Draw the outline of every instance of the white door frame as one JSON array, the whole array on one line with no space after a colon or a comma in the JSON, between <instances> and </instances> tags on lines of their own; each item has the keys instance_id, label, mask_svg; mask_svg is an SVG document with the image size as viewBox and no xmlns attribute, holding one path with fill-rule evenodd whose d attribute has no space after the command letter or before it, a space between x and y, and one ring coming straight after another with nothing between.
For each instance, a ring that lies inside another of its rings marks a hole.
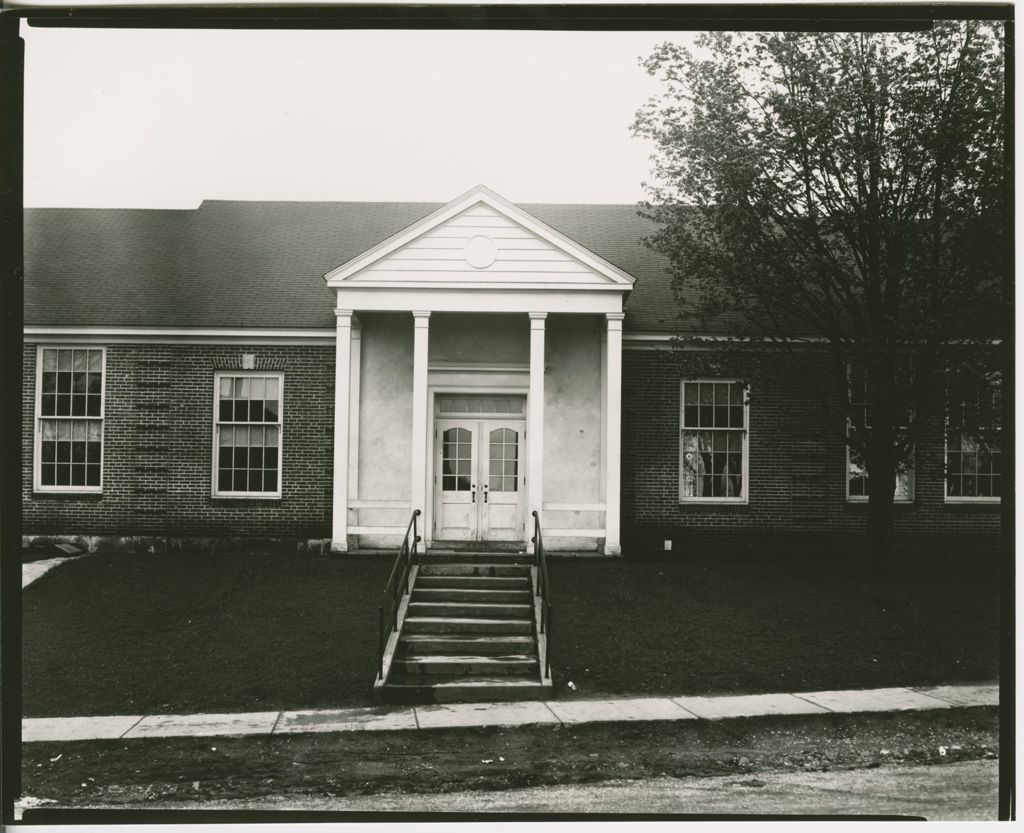
<instances>
[{"instance_id":1,"label":"white door frame","mask_svg":"<svg viewBox=\"0 0 1024 833\"><path fill-rule=\"evenodd\" d=\"M435 428L438 416L436 412L436 400L438 396L459 395L469 395L520 396L524 398L523 435L520 439L520 448L521 476L526 474L526 461L522 450L527 440L527 435L530 429L528 417L529 399L527 385L517 386L502 385L492 386L487 384L488 373L484 372L480 374L480 385L464 385L434 384L428 385L428 442L426 480L430 497L425 503L425 515L422 534L424 547L429 549L433 544L436 497L435 492L437 486L434 482L437 452L437 439L435 435ZM528 502L524 506L524 535L522 543L528 544L532 528L525 513ZM485 419L490 418L483 416L467 416L466 419ZM494 418L500 419L508 415L495 415ZM528 496L523 490L523 499L528 501ZM459 419L463 417L451 415L451 418Z\"/></svg>"},{"instance_id":2,"label":"white door frame","mask_svg":"<svg viewBox=\"0 0 1024 833\"><path fill-rule=\"evenodd\" d=\"M441 458L443 447L442 431L455 427L464 427L471 431L472 439L471 502L474 506L473 539L463 539L447 537L439 539L444 541L471 540L482 544L500 541L511 541L521 543L521 538L486 538L490 530L490 488L490 435L493 430L507 428L516 432L517 460L516 488L511 492L498 492L498 504L515 504L520 536L525 532L526 488L525 463L523 449L526 420L525 415L465 415L445 414L435 416L432 441L433 449L432 456L435 466ZM444 492L441 472L437 481L430 484L430 503L436 516L440 515ZM504 495L515 494L514 500L504 500ZM466 501L455 500L456 505Z\"/></svg>"}]
</instances>

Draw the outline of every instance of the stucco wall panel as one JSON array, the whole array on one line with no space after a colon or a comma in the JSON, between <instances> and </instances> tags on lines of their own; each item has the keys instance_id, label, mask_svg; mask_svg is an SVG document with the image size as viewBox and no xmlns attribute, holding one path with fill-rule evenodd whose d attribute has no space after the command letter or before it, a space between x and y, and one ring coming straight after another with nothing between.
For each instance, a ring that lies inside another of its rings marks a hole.
<instances>
[{"instance_id":1,"label":"stucco wall panel","mask_svg":"<svg viewBox=\"0 0 1024 833\"><path fill-rule=\"evenodd\" d=\"M601 319L595 316L573 315L550 315L546 321L545 434L544 503L597 503L601 498L602 411L601 378Z\"/></svg>"},{"instance_id":2,"label":"stucco wall panel","mask_svg":"<svg viewBox=\"0 0 1024 833\"><path fill-rule=\"evenodd\" d=\"M358 498L362 500L410 500L411 483L412 388L413 384L413 318L407 314L367 314L362 317L362 336L360 378L359 459Z\"/></svg>"},{"instance_id":3,"label":"stucco wall panel","mask_svg":"<svg viewBox=\"0 0 1024 833\"><path fill-rule=\"evenodd\" d=\"M431 362L466 363L529 363L529 320L526 314L479 314L435 313L430 317L429 356Z\"/></svg>"},{"instance_id":4,"label":"stucco wall panel","mask_svg":"<svg viewBox=\"0 0 1024 833\"><path fill-rule=\"evenodd\" d=\"M560 510L544 509L542 520L545 528L560 529L603 529L605 525L605 511L575 510Z\"/></svg>"}]
</instances>

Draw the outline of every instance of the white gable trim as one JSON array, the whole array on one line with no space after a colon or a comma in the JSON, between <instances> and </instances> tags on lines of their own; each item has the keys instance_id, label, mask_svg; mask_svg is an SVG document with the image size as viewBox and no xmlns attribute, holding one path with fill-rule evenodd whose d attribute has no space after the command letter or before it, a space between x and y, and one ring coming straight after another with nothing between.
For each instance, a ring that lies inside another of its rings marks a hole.
<instances>
[{"instance_id":1,"label":"white gable trim","mask_svg":"<svg viewBox=\"0 0 1024 833\"><path fill-rule=\"evenodd\" d=\"M632 288L636 279L620 269L529 214L483 185L478 185L441 208L373 247L362 254L326 273L324 277L329 286L337 287L356 274L434 228L439 226L477 203L482 203L579 261L611 282L610 288L626 291ZM594 288L592 284L586 284L586 289Z\"/></svg>"}]
</instances>

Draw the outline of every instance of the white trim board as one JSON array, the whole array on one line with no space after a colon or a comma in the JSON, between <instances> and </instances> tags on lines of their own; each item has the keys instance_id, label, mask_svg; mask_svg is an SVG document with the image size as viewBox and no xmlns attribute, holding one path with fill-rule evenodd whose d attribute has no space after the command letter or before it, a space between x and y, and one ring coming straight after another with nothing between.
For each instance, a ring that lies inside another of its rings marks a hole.
<instances>
[{"instance_id":1,"label":"white trim board","mask_svg":"<svg viewBox=\"0 0 1024 833\"><path fill-rule=\"evenodd\" d=\"M578 285L571 289L535 288L488 286L484 289L472 290L464 286L445 289L423 284L408 288L361 283L338 286L338 307L357 311L369 310L383 312L409 312L413 311L481 313L493 312L515 313L613 314L622 312L622 286L615 292L595 291L593 285Z\"/></svg>"},{"instance_id":2,"label":"white trim board","mask_svg":"<svg viewBox=\"0 0 1024 833\"><path fill-rule=\"evenodd\" d=\"M40 342L65 343L72 342L86 344L137 343L240 344L310 344L331 345L335 344L335 328L286 329L264 328L193 328L171 327L164 328L126 327L73 327L69 326L51 327L33 325L24 327L24 341L28 343Z\"/></svg>"}]
</instances>

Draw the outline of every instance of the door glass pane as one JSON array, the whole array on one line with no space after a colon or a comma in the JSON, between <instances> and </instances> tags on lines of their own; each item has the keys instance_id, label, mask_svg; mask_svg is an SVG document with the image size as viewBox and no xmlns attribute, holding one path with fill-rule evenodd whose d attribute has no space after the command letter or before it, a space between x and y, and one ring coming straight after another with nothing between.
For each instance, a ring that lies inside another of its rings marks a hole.
<instances>
[{"instance_id":1,"label":"door glass pane","mask_svg":"<svg viewBox=\"0 0 1024 833\"><path fill-rule=\"evenodd\" d=\"M469 491L471 487L472 431L461 427L444 430L442 438L442 491Z\"/></svg>"},{"instance_id":2,"label":"door glass pane","mask_svg":"<svg viewBox=\"0 0 1024 833\"><path fill-rule=\"evenodd\" d=\"M518 490L518 432L507 428L499 428L491 431L489 438L490 443L489 458L489 487L491 492L513 492Z\"/></svg>"}]
</instances>

